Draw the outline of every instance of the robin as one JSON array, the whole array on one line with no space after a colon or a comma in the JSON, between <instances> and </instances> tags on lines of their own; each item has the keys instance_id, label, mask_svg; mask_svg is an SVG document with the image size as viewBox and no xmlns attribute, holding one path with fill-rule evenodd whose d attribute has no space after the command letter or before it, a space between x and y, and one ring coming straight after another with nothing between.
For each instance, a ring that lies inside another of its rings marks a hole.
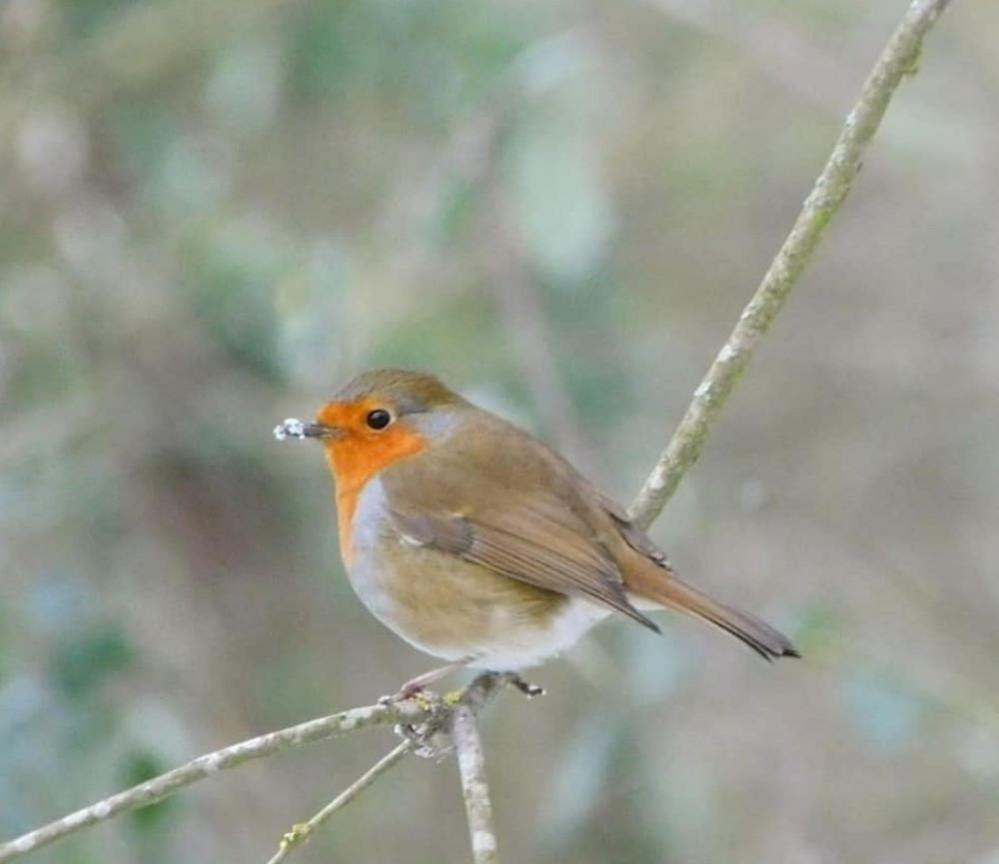
<instances>
[{"instance_id":1,"label":"robin","mask_svg":"<svg viewBox=\"0 0 999 864\"><path fill-rule=\"evenodd\" d=\"M799 655L788 638L755 617L718 602L677 578L663 553L623 510L544 443L499 417L470 403L431 375L401 370L375 370L358 375L318 411L314 424L288 419L274 430L277 438L309 438L321 442L334 481L341 554L352 587L371 613L408 643L448 663L406 683L398 695L408 696L464 665L499 672L512 672L536 665L566 650L596 623L616 611L655 632L660 630L645 612L663 607L691 614L733 635L765 659Z\"/></svg>"}]
</instances>

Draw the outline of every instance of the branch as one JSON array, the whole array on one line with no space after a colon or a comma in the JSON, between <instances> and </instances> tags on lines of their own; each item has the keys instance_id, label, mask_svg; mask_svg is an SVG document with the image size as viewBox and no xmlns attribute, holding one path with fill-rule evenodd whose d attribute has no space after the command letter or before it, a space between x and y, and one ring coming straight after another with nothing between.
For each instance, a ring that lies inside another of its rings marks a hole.
<instances>
[{"instance_id":1,"label":"branch","mask_svg":"<svg viewBox=\"0 0 999 864\"><path fill-rule=\"evenodd\" d=\"M280 864L291 854L292 850L305 843L316 829L322 826L334 813L348 804L385 772L413 750L416 742L408 738L391 751L305 823L294 825L292 830L283 836L278 850L267 864Z\"/></svg>"},{"instance_id":2,"label":"branch","mask_svg":"<svg viewBox=\"0 0 999 864\"><path fill-rule=\"evenodd\" d=\"M734 328L699 385L682 420L630 508L630 514L636 523L647 528L657 517L687 471L698 459L711 427L761 339L765 335L812 256L829 222L843 203L860 168L863 154L878 128L892 96L904 77L916 71L924 37L950 0L915 0L890 38L863 87L826 164L815 183L795 223Z\"/></svg>"},{"instance_id":3,"label":"branch","mask_svg":"<svg viewBox=\"0 0 999 864\"><path fill-rule=\"evenodd\" d=\"M508 676L486 675L478 676L453 702L437 705L420 698L356 708L256 737L204 755L166 773L72 813L47 825L0 845L0 864L7 862L67 835L120 814L156 803L180 789L225 770L305 744L324 740L368 727L391 725L414 726L443 720L460 706L468 706L477 711L491 699L508 681Z\"/></svg>"},{"instance_id":4,"label":"branch","mask_svg":"<svg viewBox=\"0 0 999 864\"><path fill-rule=\"evenodd\" d=\"M282 839L277 852L267 864L280 864L299 846L304 844L334 813L348 804L385 772L411 752L427 757L439 756L451 748L446 744L440 747L436 740L449 734L457 752L469 816L469 825L478 824L478 830L471 829L474 850L496 850L496 840L491 828L490 806L482 761L482 747L475 724L475 717L501 685L509 681L530 697L538 694L539 690L524 682L516 676L485 673L456 700L450 700L451 710L446 709L448 702L438 705L436 714L420 728L409 726L400 731L407 739L379 761L307 822L295 825ZM478 759L476 774L472 776L467 758ZM476 823L472 822L472 807L476 813ZM481 859L495 863L495 857Z\"/></svg>"},{"instance_id":5,"label":"branch","mask_svg":"<svg viewBox=\"0 0 999 864\"><path fill-rule=\"evenodd\" d=\"M452 718L453 726L452 736L456 749L473 855L473 864L498 864L497 842L492 817L492 810L485 771L483 747L472 709L463 705L455 711Z\"/></svg>"}]
</instances>

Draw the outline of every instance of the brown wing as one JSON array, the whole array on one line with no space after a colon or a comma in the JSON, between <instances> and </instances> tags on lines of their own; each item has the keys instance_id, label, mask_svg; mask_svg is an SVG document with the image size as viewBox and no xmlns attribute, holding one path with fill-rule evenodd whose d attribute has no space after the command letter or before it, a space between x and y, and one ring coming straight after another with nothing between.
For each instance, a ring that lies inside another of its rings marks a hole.
<instances>
[{"instance_id":1,"label":"brown wing","mask_svg":"<svg viewBox=\"0 0 999 864\"><path fill-rule=\"evenodd\" d=\"M626 510L587 481L584 480L590 490L593 497L610 517L618 533L633 550L648 558L666 570L669 574L673 575L673 570L664 551L656 545L643 529L633 524Z\"/></svg>"},{"instance_id":2,"label":"brown wing","mask_svg":"<svg viewBox=\"0 0 999 864\"><path fill-rule=\"evenodd\" d=\"M610 526L593 524L580 496L575 472L544 446L509 426L501 431L490 422L470 436L458 432L444 448L433 448L389 466L380 476L394 524L409 542L438 549L540 588L565 594L583 594L622 612L657 632L658 627L630 604L619 569L600 537ZM512 429L520 440L509 438Z\"/></svg>"}]
</instances>

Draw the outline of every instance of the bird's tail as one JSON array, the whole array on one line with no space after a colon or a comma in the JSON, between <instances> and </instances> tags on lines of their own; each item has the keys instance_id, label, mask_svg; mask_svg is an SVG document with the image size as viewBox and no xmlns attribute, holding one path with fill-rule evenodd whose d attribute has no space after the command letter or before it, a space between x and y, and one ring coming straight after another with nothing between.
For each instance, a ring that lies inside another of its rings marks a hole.
<instances>
[{"instance_id":1,"label":"bird's tail","mask_svg":"<svg viewBox=\"0 0 999 864\"><path fill-rule=\"evenodd\" d=\"M648 567L643 566L626 576L625 584L629 593L660 604L668 608L696 616L731 634L769 661L781 657L800 657L799 653L788 638L756 617L715 601L694 587L683 582L650 562Z\"/></svg>"}]
</instances>

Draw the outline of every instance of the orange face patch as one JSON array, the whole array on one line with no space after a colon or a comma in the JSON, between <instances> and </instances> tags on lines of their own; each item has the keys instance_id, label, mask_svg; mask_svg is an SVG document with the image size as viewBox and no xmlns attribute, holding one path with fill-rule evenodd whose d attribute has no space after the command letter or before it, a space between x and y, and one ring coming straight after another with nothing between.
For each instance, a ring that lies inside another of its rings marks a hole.
<instances>
[{"instance_id":1,"label":"orange face patch","mask_svg":"<svg viewBox=\"0 0 999 864\"><path fill-rule=\"evenodd\" d=\"M325 454L336 483L336 497L341 553L345 563L349 566L352 558L352 523L358 497L368 480L396 460L419 452L427 445L424 437L405 424L395 420L382 430L372 429L367 423L368 414L378 409L388 410L395 417L392 407L373 397L367 397L352 403L331 402L322 407L316 415L316 423L340 429L340 436L323 439Z\"/></svg>"}]
</instances>

